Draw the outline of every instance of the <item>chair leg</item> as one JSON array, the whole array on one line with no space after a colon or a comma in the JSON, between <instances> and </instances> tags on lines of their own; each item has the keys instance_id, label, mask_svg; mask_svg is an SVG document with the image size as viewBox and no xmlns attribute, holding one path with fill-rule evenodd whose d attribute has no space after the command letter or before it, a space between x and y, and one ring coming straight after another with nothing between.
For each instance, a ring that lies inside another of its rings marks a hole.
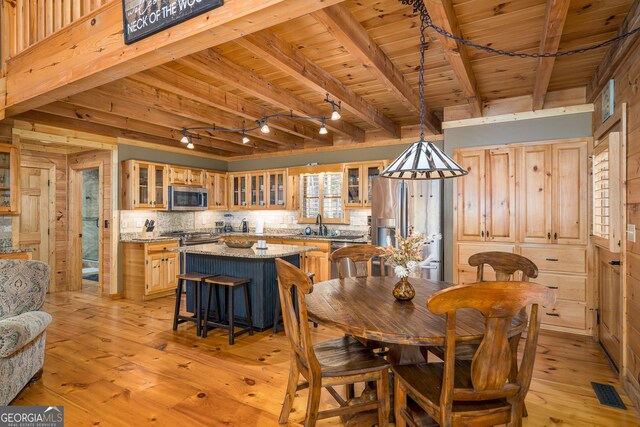
<instances>
[{"instance_id":1,"label":"chair leg","mask_svg":"<svg viewBox=\"0 0 640 427\"><path fill-rule=\"evenodd\" d=\"M206 288L205 297L205 304L204 319L201 334L202 338L206 338L208 333L208 321L210 313L211 284L203 284Z\"/></svg>"},{"instance_id":2,"label":"chair leg","mask_svg":"<svg viewBox=\"0 0 640 427\"><path fill-rule=\"evenodd\" d=\"M510 338L511 362L511 367L508 379L510 383L514 384L517 380L518 368L518 348L521 338L521 334L518 334ZM527 418L528 414L526 409L526 405L522 401L522 416Z\"/></svg>"},{"instance_id":3,"label":"chair leg","mask_svg":"<svg viewBox=\"0 0 640 427\"><path fill-rule=\"evenodd\" d=\"M406 410L407 406L407 396L406 392L402 387L398 375L394 375L394 403L395 425L397 427L406 427L406 421L402 414L402 410Z\"/></svg>"},{"instance_id":4,"label":"chair leg","mask_svg":"<svg viewBox=\"0 0 640 427\"><path fill-rule=\"evenodd\" d=\"M253 335L252 313L251 306L251 302L248 288L249 284L248 283L243 286L244 290L244 295L245 299L247 316L249 332L249 335Z\"/></svg>"},{"instance_id":5,"label":"chair leg","mask_svg":"<svg viewBox=\"0 0 640 427\"><path fill-rule=\"evenodd\" d=\"M378 427L384 427L388 426L389 418L390 405L389 388L389 374L387 370L380 372L381 378L376 381L377 385L378 409Z\"/></svg>"},{"instance_id":6,"label":"chair leg","mask_svg":"<svg viewBox=\"0 0 640 427\"><path fill-rule=\"evenodd\" d=\"M177 330L178 322L178 318L180 310L182 293L183 289L183 279L179 279L178 281L176 293L176 299L174 313L173 326L173 330L176 331Z\"/></svg>"},{"instance_id":7,"label":"chair leg","mask_svg":"<svg viewBox=\"0 0 640 427\"><path fill-rule=\"evenodd\" d=\"M284 399L282 408L279 419L279 424L284 424L288 423L288 420L295 396L299 375L299 371L295 360L292 358L290 365L290 369L288 382L286 392Z\"/></svg>"},{"instance_id":8,"label":"chair leg","mask_svg":"<svg viewBox=\"0 0 640 427\"><path fill-rule=\"evenodd\" d=\"M229 322L229 344L232 345L234 344L234 293L235 293L233 288L228 290L229 295L228 298L229 304L228 302Z\"/></svg>"},{"instance_id":9,"label":"chair leg","mask_svg":"<svg viewBox=\"0 0 640 427\"><path fill-rule=\"evenodd\" d=\"M194 288L195 298L196 324L196 330L197 336L202 336L202 300L201 287L198 283L194 281L193 284Z\"/></svg>"},{"instance_id":10,"label":"chair leg","mask_svg":"<svg viewBox=\"0 0 640 427\"><path fill-rule=\"evenodd\" d=\"M355 394L355 385L352 383L345 385L345 390L346 400L349 400L354 398Z\"/></svg>"},{"instance_id":11,"label":"chair leg","mask_svg":"<svg viewBox=\"0 0 640 427\"><path fill-rule=\"evenodd\" d=\"M311 377L309 380L309 393L307 403L307 409L304 427L315 427L318 420L319 405L321 396L321 391L322 389L320 377L316 378Z\"/></svg>"}]
</instances>

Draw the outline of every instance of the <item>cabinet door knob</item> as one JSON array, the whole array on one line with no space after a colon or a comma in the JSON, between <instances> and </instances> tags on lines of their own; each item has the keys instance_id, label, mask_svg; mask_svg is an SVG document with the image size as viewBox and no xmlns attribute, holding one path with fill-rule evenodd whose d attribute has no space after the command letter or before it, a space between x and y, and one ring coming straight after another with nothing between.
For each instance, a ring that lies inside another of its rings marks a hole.
<instances>
[{"instance_id":1,"label":"cabinet door knob","mask_svg":"<svg viewBox=\"0 0 640 427\"><path fill-rule=\"evenodd\" d=\"M558 238L557 232L555 233L554 234L554 240L557 240Z\"/></svg>"},{"instance_id":2,"label":"cabinet door knob","mask_svg":"<svg viewBox=\"0 0 640 427\"><path fill-rule=\"evenodd\" d=\"M551 234L552 233L548 232L547 237L550 241L551 238Z\"/></svg>"},{"instance_id":3,"label":"cabinet door knob","mask_svg":"<svg viewBox=\"0 0 640 427\"><path fill-rule=\"evenodd\" d=\"M485 234L484 231L481 231L481 237L484 237Z\"/></svg>"},{"instance_id":4,"label":"cabinet door knob","mask_svg":"<svg viewBox=\"0 0 640 427\"><path fill-rule=\"evenodd\" d=\"M550 316L559 317L560 315L556 313L546 313L546 315Z\"/></svg>"},{"instance_id":5,"label":"cabinet door knob","mask_svg":"<svg viewBox=\"0 0 640 427\"><path fill-rule=\"evenodd\" d=\"M489 237L490 237L489 231L487 229L486 234L487 239Z\"/></svg>"}]
</instances>

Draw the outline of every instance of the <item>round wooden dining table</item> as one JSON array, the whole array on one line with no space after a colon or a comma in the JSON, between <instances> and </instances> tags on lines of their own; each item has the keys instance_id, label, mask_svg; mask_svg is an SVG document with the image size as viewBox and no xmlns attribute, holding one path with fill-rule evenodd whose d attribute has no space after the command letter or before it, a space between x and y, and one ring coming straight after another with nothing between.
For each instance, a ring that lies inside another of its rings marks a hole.
<instances>
[{"instance_id":1,"label":"round wooden dining table","mask_svg":"<svg viewBox=\"0 0 640 427\"><path fill-rule=\"evenodd\" d=\"M306 296L307 309L310 319L326 326L337 328L351 335L388 344L390 350L390 358L393 363L416 363L418 354L425 356L426 352L414 351L421 346L444 346L446 316L433 314L426 306L428 298L436 292L454 285L448 282L434 281L418 278L408 279L417 292L414 299L408 302L397 301L391 291L398 281L397 277L368 277L357 278L334 279L314 284L312 292ZM485 323L483 317L478 311L471 309L463 309L457 311L456 322L457 342L478 342L483 336ZM527 323L515 317L510 334L515 335L523 331Z\"/></svg>"}]
</instances>

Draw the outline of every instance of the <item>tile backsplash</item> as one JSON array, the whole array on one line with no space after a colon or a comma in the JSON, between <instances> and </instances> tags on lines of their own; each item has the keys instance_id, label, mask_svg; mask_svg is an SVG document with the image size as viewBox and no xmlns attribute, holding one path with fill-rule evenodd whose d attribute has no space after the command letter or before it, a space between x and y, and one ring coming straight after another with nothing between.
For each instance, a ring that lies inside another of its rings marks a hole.
<instances>
[{"instance_id":1,"label":"tile backsplash","mask_svg":"<svg viewBox=\"0 0 640 427\"><path fill-rule=\"evenodd\" d=\"M222 221L231 225L235 231L240 229L242 219L246 218L251 229L255 227L256 218L264 218L265 228L293 232L302 231L308 224L298 224L298 211L268 210L248 210L246 211L210 211L188 212L138 211L121 211L120 222L120 233L142 233L144 224L147 219L155 221L156 227L153 233L157 235L172 231L201 231L213 229L216 221ZM371 214L370 209L352 209L350 213L350 224L327 224L329 230L349 231L366 233L368 231L367 216Z\"/></svg>"},{"instance_id":2,"label":"tile backsplash","mask_svg":"<svg viewBox=\"0 0 640 427\"><path fill-rule=\"evenodd\" d=\"M0 247L12 247L12 216L0 216Z\"/></svg>"}]
</instances>

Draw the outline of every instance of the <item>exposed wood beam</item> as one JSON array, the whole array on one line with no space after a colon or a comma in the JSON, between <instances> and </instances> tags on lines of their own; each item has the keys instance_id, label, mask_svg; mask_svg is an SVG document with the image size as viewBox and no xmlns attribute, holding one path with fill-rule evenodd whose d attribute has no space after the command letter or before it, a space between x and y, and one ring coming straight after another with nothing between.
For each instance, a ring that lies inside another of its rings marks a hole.
<instances>
[{"instance_id":1,"label":"exposed wood beam","mask_svg":"<svg viewBox=\"0 0 640 427\"><path fill-rule=\"evenodd\" d=\"M277 67L308 87L323 95L327 92L341 101L343 106L358 117L376 127L385 130L392 136L400 137L400 127L362 97L338 80L325 70L307 58L294 46L284 40L270 30L264 30L237 40L240 45L265 59L271 64Z\"/></svg>"},{"instance_id":2,"label":"exposed wood beam","mask_svg":"<svg viewBox=\"0 0 640 427\"><path fill-rule=\"evenodd\" d=\"M116 115L127 118L132 118L160 126L168 127L179 131L185 127L189 127L206 126L208 124L191 119L186 119L164 111L153 108L146 107L133 102L115 97L110 93L96 89L74 95L66 98L62 101L72 104ZM212 147L228 151L235 151L242 150L242 142L235 143L227 141L216 141L209 141Z\"/></svg>"},{"instance_id":3,"label":"exposed wood beam","mask_svg":"<svg viewBox=\"0 0 640 427\"><path fill-rule=\"evenodd\" d=\"M244 121L236 116L221 110L163 90L138 82L127 79L123 79L100 87L99 90L109 93L115 98L172 114L176 116L201 122L205 126L214 125L230 129L241 129ZM289 148L302 147L304 139L275 129L268 134L263 134L258 131L254 131L248 135L253 139L262 143L268 141L276 144L285 145ZM241 144L242 135L238 133L223 133L219 132L214 134L220 139L226 139ZM244 127L253 127L257 125L253 122L247 122ZM264 144L268 147L273 144Z\"/></svg>"},{"instance_id":4,"label":"exposed wood beam","mask_svg":"<svg viewBox=\"0 0 640 427\"><path fill-rule=\"evenodd\" d=\"M418 93L409 85L401 72L369 35L366 29L361 25L344 5L340 4L326 8L314 13L314 17L322 23L330 34L345 47L347 51L362 63L364 67L372 73L374 77L383 83L403 104L408 110L420 114L420 101ZM428 111L426 113L425 122L430 124L429 129L435 133L439 133L439 120L433 114Z\"/></svg>"},{"instance_id":5,"label":"exposed wood beam","mask_svg":"<svg viewBox=\"0 0 640 427\"><path fill-rule=\"evenodd\" d=\"M38 111L71 119L79 120L122 129L140 134L150 135L156 137L176 141L180 139L181 135L178 130L152 124L147 122L120 116L113 114L62 102L57 102L40 107L35 111ZM232 151L228 150L224 152L226 155L237 154L244 152L256 152L247 146L246 148L239 148Z\"/></svg>"},{"instance_id":6,"label":"exposed wood beam","mask_svg":"<svg viewBox=\"0 0 640 427\"><path fill-rule=\"evenodd\" d=\"M289 21L317 10L338 3L343 0L227 0L224 6L195 17L171 28L130 45L123 44L122 2L112 1L90 13L10 59L7 65L7 115L14 115L132 74L205 49L215 45L235 40L243 35Z\"/></svg>"},{"instance_id":7,"label":"exposed wood beam","mask_svg":"<svg viewBox=\"0 0 640 427\"><path fill-rule=\"evenodd\" d=\"M268 109L254 102L244 99L190 76L166 66L161 66L129 77L130 79L170 92L242 117L250 121L256 120L263 116L275 113L276 111ZM305 138L314 139L318 137L318 128L313 128L304 122L280 117L271 120L270 127ZM327 135L327 142L331 142L333 136Z\"/></svg>"},{"instance_id":8,"label":"exposed wood beam","mask_svg":"<svg viewBox=\"0 0 640 427\"><path fill-rule=\"evenodd\" d=\"M137 140L155 144L165 147L170 147L181 148L182 144L175 140L167 139L125 130L120 128L111 127L81 120L77 120L35 111L29 111L16 117L16 119L25 121L81 131L118 138L125 138L131 140ZM185 154L197 155L198 152L203 152L209 154L214 154L221 157L228 157L235 154L218 150L212 149L202 145L197 145L194 150L185 150Z\"/></svg>"},{"instance_id":9,"label":"exposed wood beam","mask_svg":"<svg viewBox=\"0 0 640 427\"><path fill-rule=\"evenodd\" d=\"M286 111L292 111L296 114L314 117L330 116L329 112L324 111L308 102L303 100L260 76L220 55L209 48L203 52L179 59L177 63L187 67L207 77L212 78L235 87L266 102L279 107ZM327 120L325 124L329 129L359 141L364 140L364 131L342 120L336 121Z\"/></svg>"},{"instance_id":10,"label":"exposed wood beam","mask_svg":"<svg viewBox=\"0 0 640 427\"><path fill-rule=\"evenodd\" d=\"M571 0L547 0L544 25L539 49L539 53L556 53L559 47ZM538 58L536 78L534 87L532 109L535 111L543 108L544 102L552 74L555 61L555 57Z\"/></svg>"},{"instance_id":11,"label":"exposed wood beam","mask_svg":"<svg viewBox=\"0 0 640 427\"><path fill-rule=\"evenodd\" d=\"M611 46L598 66L587 89L587 98L588 102L593 102L603 89L607 82L611 79L618 67L625 58L639 37L638 33ZM635 0L623 22L618 32L618 35L623 34L640 26L640 0Z\"/></svg>"},{"instance_id":12,"label":"exposed wood beam","mask_svg":"<svg viewBox=\"0 0 640 427\"><path fill-rule=\"evenodd\" d=\"M477 86L476 79L467 53L464 45L454 40L438 34L438 37L442 45L446 57L452 68L453 72L457 79L475 117L482 117L482 98ZM452 0L425 0L425 4L435 25L461 38L462 34L458 24L457 17L453 8Z\"/></svg>"}]
</instances>

